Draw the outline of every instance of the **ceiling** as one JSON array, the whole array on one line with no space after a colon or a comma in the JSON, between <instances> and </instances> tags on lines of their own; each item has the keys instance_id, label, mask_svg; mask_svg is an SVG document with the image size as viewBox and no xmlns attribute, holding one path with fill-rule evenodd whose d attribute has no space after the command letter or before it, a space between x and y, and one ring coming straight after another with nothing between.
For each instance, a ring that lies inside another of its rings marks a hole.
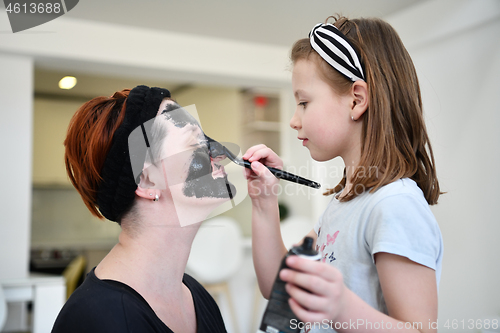
<instances>
[{"instance_id":1,"label":"ceiling","mask_svg":"<svg viewBox=\"0 0 500 333\"><path fill-rule=\"evenodd\" d=\"M121 0L81 0L77 6L68 13L67 17L161 30L261 43L286 46L291 46L295 40L306 37L309 31L316 23L323 22L329 16L338 13L351 17L368 16L384 17L414 5L425 0L250 0L213 0L207 1L197 0Z\"/></svg>"},{"instance_id":2,"label":"ceiling","mask_svg":"<svg viewBox=\"0 0 500 333\"><path fill-rule=\"evenodd\" d=\"M77 72L77 70L70 73L63 71L40 68L35 68L34 82L35 92L35 97L40 98L58 99L79 100L83 102L98 96L110 96L116 91L123 89L136 87L138 81L137 78L129 78L91 75ZM191 85L163 81L163 82L146 79L141 79L139 83L150 86L168 87L174 97L182 88L183 90ZM74 75L78 81L76 86L70 90L63 90L58 87L59 80L68 75Z\"/></svg>"},{"instance_id":3,"label":"ceiling","mask_svg":"<svg viewBox=\"0 0 500 333\"><path fill-rule=\"evenodd\" d=\"M330 15L338 13L351 17L368 16L385 17L426 0L254 0L250 1L238 0L140 0L82 0L65 16L69 18L166 31L191 34L256 43L290 47L294 41L307 35L309 30L317 23L324 21ZM84 99L114 92L108 91L110 87L133 87L138 78L129 79L80 74L75 70L78 80L77 86L67 92L58 88L58 80L69 73L41 68L35 68L35 93L40 96L53 96ZM140 82L154 86L168 86L172 91L185 88L186 84L170 82L155 82L148 80Z\"/></svg>"}]
</instances>

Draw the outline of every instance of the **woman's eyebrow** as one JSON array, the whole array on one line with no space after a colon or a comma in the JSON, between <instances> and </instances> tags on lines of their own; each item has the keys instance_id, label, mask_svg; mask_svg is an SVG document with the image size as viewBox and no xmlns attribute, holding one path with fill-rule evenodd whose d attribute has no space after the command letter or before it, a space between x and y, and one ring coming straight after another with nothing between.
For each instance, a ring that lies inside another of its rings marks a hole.
<instances>
[{"instance_id":1,"label":"woman's eyebrow","mask_svg":"<svg viewBox=\"0 0 500 333\"><path fill-rule=\"evenodd\" d=\"M162 114L168 112L181 108L177 103L167 103L164 110L163 109Z\"/></svg>"},{"instance_id":2,"label":"woman's eyebrow","mask_svg":"<svg viewBox=\"0 0 500 333\"><path fill-rule=\"evenodd\" d=\"M198 132L196 138L201 141L207 141L206 137L204 133L201 128L197 125L191 125L191 132L193 133Z\"/></svg>"},{"instance_id":3,"label":"woman's eyebrow","mask_svg":"<svg viewBox=\"0 0 500 333\"><path fill-rule=\"evenodd\" d=\"M190 124L188 124L184 129L182 132L182 137L186 137L186 139L192 140L196 139L198 141L207 141L206 137L204 133L198 125Z\"/></svg>"}]
</instances>

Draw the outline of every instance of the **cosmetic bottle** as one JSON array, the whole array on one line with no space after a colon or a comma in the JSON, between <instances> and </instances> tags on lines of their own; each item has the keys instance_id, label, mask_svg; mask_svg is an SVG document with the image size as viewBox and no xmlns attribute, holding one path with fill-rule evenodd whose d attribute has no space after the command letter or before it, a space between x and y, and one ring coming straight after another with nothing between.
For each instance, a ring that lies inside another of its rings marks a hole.
<instances>
[{"instance_id":1,"label":"cosmetic bottle","mask_svg":"<svg viewBox=\"0 0 500 333\"><path fill-rule=\"evenodd\" d=\"M266 309L261 322L260 327L257 333L296 333L301 332L298 323L300 322L292 311L288 303L290 297L286 291L285 286L286 283L279 278L279 272L284 268L289 268L286 264L286 259L293 254L307 259L316 261L320 259L320 254L312 248L313 244L313 239L309 237L305 237L303 242L300 246L296 246L290 249L283 259L277 274Z\"/></svg>"}]
</instances>

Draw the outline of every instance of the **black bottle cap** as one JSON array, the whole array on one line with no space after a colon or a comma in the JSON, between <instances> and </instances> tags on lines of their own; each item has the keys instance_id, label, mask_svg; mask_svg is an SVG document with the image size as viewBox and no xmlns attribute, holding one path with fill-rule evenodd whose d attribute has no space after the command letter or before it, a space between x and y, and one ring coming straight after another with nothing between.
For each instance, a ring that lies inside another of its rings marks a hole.
<instances>
[{"instance_id":1,"label":"black bottle cap","mask_svg":"<svg viewBox=\"0 0 500 333\"><path fill-rule=\"evenodd\" d=\"M318 252L313 249L313 239L310 237L305 237L303 243L299 246L294 247L290 250L295 254L297 255L308 256L317 256Z\"/></svg>"},{"instance_id":2,"label":"black bottle cap","mask_svg":"<svg viewBox=\"0 0 500 333\"><path fill-rule=\"evenodd\" d=\"M302 247L305 250L312 250L313 243L313 239L310 237L305 237L303 242Z\"/></svg>"}]
</instances>

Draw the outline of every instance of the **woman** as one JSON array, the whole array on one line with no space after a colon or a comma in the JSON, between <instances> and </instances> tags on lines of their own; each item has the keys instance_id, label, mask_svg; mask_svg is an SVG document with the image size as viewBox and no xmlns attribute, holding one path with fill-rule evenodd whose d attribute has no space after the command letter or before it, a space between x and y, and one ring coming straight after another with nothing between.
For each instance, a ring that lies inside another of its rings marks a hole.
<instances>
[{"instance_id":1,"label":"woman","mask_svg":"<svg viewBox=\"0 0 500 333\"><path fill-rule=\"evenodd\" d=\"M54 325L53 332L226 332L220 312L214 300L198 282L184 272L193 239L202 220L216 207L230 198L228 191L235 191L217 162L225 156L211 156L206 138L196 120L171 99L169 90L139 86L133 89L117 92L111 97L98 97L84 104L75 114L70 124L65 142L65 158L68 175L90 211L96 216L118 222L121 227L119 242L89 274L84 282L71 296L61 311Z\"/></svg>"}]
</instances>

